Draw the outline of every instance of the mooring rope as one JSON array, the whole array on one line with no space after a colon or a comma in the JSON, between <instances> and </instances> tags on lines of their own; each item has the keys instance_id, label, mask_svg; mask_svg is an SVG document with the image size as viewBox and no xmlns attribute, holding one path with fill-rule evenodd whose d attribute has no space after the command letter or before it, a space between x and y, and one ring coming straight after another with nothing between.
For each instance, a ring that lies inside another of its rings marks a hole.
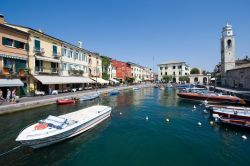
<instances>
[{"instance_id":1,"label":"mooring rope","mask_svg":"<svg viewBox=\"0 0 250 166\"><path fill-rule=\"evenodd\" d=\"M12 149L1 154L0 153L0 157L1 157L17 149L21 147L21 145L18 146L13 148Z\"/></svg>"}]
</instances>

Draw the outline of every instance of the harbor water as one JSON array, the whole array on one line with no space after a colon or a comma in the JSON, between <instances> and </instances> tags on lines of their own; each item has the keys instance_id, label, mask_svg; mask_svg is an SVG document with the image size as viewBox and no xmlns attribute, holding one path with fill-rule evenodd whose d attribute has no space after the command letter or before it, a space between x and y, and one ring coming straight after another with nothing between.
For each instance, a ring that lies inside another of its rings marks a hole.
<instances>
[{"instance_id":1,"label":"harbor water","mask_svg":"<svg viewBox=\"0 0 250 166\"><path fill-rule=\"evenodd\" d=\"M234 165L249 166L250 160L250 130L236 128L228 126L224 126L212 123L209 114L205 114L202 107L196 102L188 101L178 98L174 89L161 90L152 88L145 88L136 91L130 90L125 91L115 96L103 96L99 99L91 101L86 101L74 104L59 106L55 104L21 112L0 116L0 153L3 153L11 149L20 145L15 140L20 131L25 127L41 119L45 118L49 115L59 115L64 114L97 104L107 105L112 107L111 117L92 129L78 136L50 146L36 150L22 146L5 155L0 157L0 165L70 165L99 166L117 166L140 165L144 166L161 165L175 165L179 166L188 165L192 166L197 165L207 166L214 165ZM246 135L249 139L243 140L241 135ZM196 107L195 111L193 108L194 104ZM202 123L199 127L198 122Z\"/></svg>"}]
</instances>

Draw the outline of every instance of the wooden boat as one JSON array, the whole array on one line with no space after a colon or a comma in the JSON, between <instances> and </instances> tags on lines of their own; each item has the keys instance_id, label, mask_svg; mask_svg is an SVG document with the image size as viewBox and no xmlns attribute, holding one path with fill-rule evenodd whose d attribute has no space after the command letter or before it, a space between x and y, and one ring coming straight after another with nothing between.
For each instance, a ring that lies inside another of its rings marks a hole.
<instances>
[{"instance_id":1,"label":"wooden boat","mask_svg":"<svg viewBox=\"0 0 250 166\"><path fill-rule=\"evenodd\" d=\"M218 107L213 106L215 107L210 107L210 112L212 115L216 114L220 117L234 118L241 119L246 119L250 120L250 110L249 108L239 107L220 107L216 106Z\"/></svg>"},{"instance_id":2,"label":"wooden boat","mask_svg":"<svg viewBox=\"0 0 250 166\"><path fill-rule=\"evenodd\" d=\"M244 100L240 98L235 96L225 95L218 94L214 93L206 93L208 94L203 93L187 92L181 92L176 94L178 95L178 96L185 99L196 100L201 101L205 101L205 100L209 102L220 103L224 103L239 104L244 105L247 103Z\"/></svg>"},{"instance_id":3,"label":"wooden boat","mask_svg":"<svg viewBox=\"0 0 250 166\"><path fill-rule=\"evenodd\" d=\"M92 100L97 98L101 96L97 93L95 94L94 94L83 96L79 98L79 101L83 101Z\"/></svg>"},{"instance_id":4,"label":"wooden boat","mask_svg":"<svg viewBox=\"0 0 250 166\"><path fill-rule=\"evenodd\" d=\"M73 99L58 99L57 102L58 105L69 104L74 103L77 101Z\"/></svg>"},{"instance_id":5,"label":"wooden boat","mask_svg":"<svg viewBox=\"0 0 250 166\"><path fill-rule=\"evenodd\" d=\"M231 118L223 117L219 117L218 119L220 123L226 124L233 125L237 126L250 128L250 120L248 119L243 119Z\"/></svg>"}]
</instances>

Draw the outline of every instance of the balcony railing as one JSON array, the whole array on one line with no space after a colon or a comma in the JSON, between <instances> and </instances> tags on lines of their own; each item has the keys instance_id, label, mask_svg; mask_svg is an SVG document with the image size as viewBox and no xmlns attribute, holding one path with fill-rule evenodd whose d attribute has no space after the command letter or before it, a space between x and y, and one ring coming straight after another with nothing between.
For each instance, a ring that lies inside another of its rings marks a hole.
<instances>
[{"instance_id":1,"label":"balcony railing","mask_svg":"<svg viewBox=\"0 0 250 166\"><path fill-rule=\"evenodd\" d=\"M39 67L35 67L35 72L37 73L52 74L58 74L58 69L56 68L51 68Z\"/></svg>"},{"instance_id":2,"label":"balcony railing","mask_svg":"<svg viewBox=\"0 0 250 166\"><path fill-rule=\"evenodd\" d=\"M52 57L55 59L59 59L61 55L61 54L57 52L58 53L53 52Z\"/></svg>"},{"instance_id":3,"label":"balcony railing","mask_svg":"<svg viewBox=\"0 0 250 166\"><path fill-rule=\"evenodd\" d=\"M33 50L34 53L37 54L44 54L45 53L43 48L38 48L34 47Z\"/></svg>"},{"instance_id":4,"label":"balcony railing","mask_svg":"<svg viewBox=\"0 0 250 166\"><path fill-rule=\"evenodd\" d=\"M68 71L69 75L79 76L83 75L84 71L82 70L69 69Z\"/></svg>"}]
</instances>

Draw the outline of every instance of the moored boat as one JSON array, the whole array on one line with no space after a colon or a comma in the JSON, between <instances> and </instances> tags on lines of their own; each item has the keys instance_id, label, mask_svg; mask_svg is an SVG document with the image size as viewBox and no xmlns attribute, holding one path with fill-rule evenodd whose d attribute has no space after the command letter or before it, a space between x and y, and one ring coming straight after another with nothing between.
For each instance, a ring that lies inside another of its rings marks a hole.
<instances>
[{"instance_id":1,"label":"moored boat","mask_svg":"<svg viewBox=\"0 0 250 166\"><path fill-rule=\"evenodd\" d=\"M137 87L133 87L133 90L140 90L141 89L138 85Z\"/></svg>"},{"instance_id":2,"label":"moored boat","mask_svg":"<svg viewBox=\"0 0 250 166\"><path fill-rule=\"evenodd\" d=\"M58 99L57 102L57 104L61 105L65 104L69 104L74 103L77 101L73 99Z\"/></svg>"},{"instance_id":3,"label":"moored boat","mask_svg":"<svg viewBox=\"0 0 250 166\"><path fill-rule=\"evenodd\" d=\"M118 95L120 92L117 90L113 90L109 92L110 96L114 95Z\"/></svg>"},{"instance_id":4,"label":"moored boat","mask_svg":"<svg viewBox=\"0 0 250 166\"><path fill-rule=\"evenodd\" d=\"M217 118L216 120L217 122L229 125L232 125L241 127L245 127L250 128L250 120L248 119L244 119L232 118L224 117L216 116L215 114L216 119Z\"/></svg>"},{"instance_id":5,"label":"moored boat","mask_svg":"<svg viewBox=\"0 0 250 166\"><path fill-rule=\"evenodd\" d=\"M239 104L244 105L247 103L242 99L240 98L235 96L225 95L213 93L204 93L186 92L181 92L176 94L178 95L178 96L185 99L195 100L202 101L206 101L211 102L209 101L216 103L224 103Z\"/></svg>"},{"instance_id":6,"label":"moored boat","mask_svg":"<svg viewBox=\"0 0 250 166\"><path fill-rule=\"evenodd\" d=\"M22 130L16 139L19 142L24 145L29 146L33 148L38 148L50 145L72 137L82 133L87 130L95 126L103 121L109 117L111 113L111 107L100 105L96 105L98 106L93 106L73 112L59 116L49 116L45 119L41 120L37 123L33 124Z\"/></svg>"},{"instance_id":7,"label":"moored boat","mask_svg":"<svg viewBox=\"0 0 250 166\"><path fill-rule=\"evenodd\" d=\"M221 106L212 106L214 107L209 107L209 109L208 109L212 115L215 114L216 114L221 117L233 118L242 119L246 119L250 120L250 110L249 108L239 107Z\"/></svg>"},{"instance_id":8,"label":"moored boat","mask_svg":"<svg viewBox=\"0 0 250 166\"><path fill-rule=\"evenodd\" d=\"M83 101L92 100L100 97L99 93L95 93L95 94L88 95L80 97L79 100L79 101Z\"/></svg>"}]
</instances>

